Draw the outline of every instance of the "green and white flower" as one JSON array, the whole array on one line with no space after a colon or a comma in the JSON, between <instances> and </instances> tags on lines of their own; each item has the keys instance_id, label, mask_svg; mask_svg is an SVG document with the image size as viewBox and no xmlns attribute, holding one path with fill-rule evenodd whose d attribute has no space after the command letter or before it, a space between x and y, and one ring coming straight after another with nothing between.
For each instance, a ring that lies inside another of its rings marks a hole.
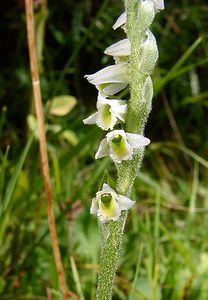
<instances>
[{"instance_id":1,"label":"green and white flower","mask_svg":"<svg viewBox=\"0 0 208 300\"><path fill-rule=\"evenodd\" d=\"M99 218L100 222L105 222L110 220L117 221L121 213L121 211L130 209L134 204L135 202L124 196L116 193L108 184L104 183L101 191L96 192L96 197L92 199L92 204L90 209L90 213L95 215Z\"/></svg>"},{"instance_id":2,"label":"green and white flower","mask_svg":"<svg viewBox=\"0 0 208 300\"><path fill-rule=\"evenodd\" d=\"M84 124L97 124L101 129L106 130L113 129L117 122L125 122L125 119L127 110L127 106L126 101L122 100L112 99L111 100L107 99L100 94L98 94L97 107L98 111L87 118L83 120Z\"/></svg>"},{"instance_id":3,"label":"green and white flower","mask_svg":"<svg viewBox=\"0 0 208 300\"><path fill-rule=\"evenodd\" d=\"M149 139L139 134L127 133L123 130L116 130L109 132L106 136L101 142L97 152L94 159L98 159L109 155L114 162L116 163L120 163L124 160L131 160L133 156L134 150L146 146L150 143Z\"/></svg>"},{"instance_id":4,"label":"green and white flower","mask_svg":"<svg viewBox=\"0 0 208 300\"><path fill-rule=\"evenodd\" d=\"M95 73L91 75L85 75L85 77L92 85L93 83L102 95L113 95L117 93L126 87L129 83L129 66L126 62L122 64L117 64L106 67Z\"/></svg>"}]
</instances>

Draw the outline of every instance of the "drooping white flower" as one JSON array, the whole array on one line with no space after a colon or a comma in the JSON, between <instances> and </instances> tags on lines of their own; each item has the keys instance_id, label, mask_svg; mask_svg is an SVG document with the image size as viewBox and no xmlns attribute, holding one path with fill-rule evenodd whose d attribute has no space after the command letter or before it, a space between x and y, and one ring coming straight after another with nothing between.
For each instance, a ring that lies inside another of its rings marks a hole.
<instances>
[{"instance_id":1,"label":"drooping white flower","mask_svg":"<svg viewBox=\"0 0 208 300\"><path fill-rule=\"evenodd\" d=\"M131 160L134 152L134 149L141 148L149 144L150 140L141 135L132 133L127 133L123 130L116 130L109 132L106 136L101 142L99 146L98 150L95 156L95 160L109 155L114 162L116 163L120 163L124 160Z\"/></svg>"},{"instance_id":2,"label":"drooping white flower","mask_svg":"<svg viewBox=\"0 0 208 300\"><path fill-rule=\"evenodd\" d=\"M126 62L122 64L118 64L106 67L95 73L91 75L85 75L85 77L90 83L95 85L102 95L113 95L117 93L123 89L128 85L129 81L129 66Z\"/></svg>"},{"instance_id":3,"label":"drooping white flower","mask_svg":"<svg viewBox=\"0 0 208 300\"><path fill-rule=\"evenodd\" d=\"M127 21L127 16L126 12L125 12L121 14L118 18L113 26L113 29L116 30L118 28L122 26L124 26Z\"/></svg>"},{"instance_id":4,"label":"drooping white flower","mask_svg":"<svg viewBox=\"0 0 208 300\"><path fill-rule=\"evenodd\" d=\"M111 100L107 99L100 94L98 94L97 107L98 111L87 118L83 120L84 124L96 124L101 128L104 130L108 130L110 129L112 130L115 125L118 121L125 122L125 118L127 110L127 106L126 101L122 100L112 99Z\"/></svg>"},{"instance_id":5,"label":"drooping white flower","mask_svg":"<svg viewBox=\"0 0 208 300\"><path fill-rule=\"evenodd\" d=\"M129 39L124 39L108 47L104 52L105 54L110 55L115 57L120 56L129 56L131 53L131 45Z\"/></svg>"},{"instance_id":6,"label":"drooping white flower","mask_svg":"<svg viewBox=\"0 0 208 300\"><path fill-rule=\"evenodd\" d=\"M96 197L92 199L92 204L90 209L90 213L95 215L99 218L100 222L105 222L110 220L117 221L121 213L121 211L130 209L134 204L135 202L124 196L116 193L108 184L104 183L101 191L96 192Z\"/></svg>"}]
</instances>

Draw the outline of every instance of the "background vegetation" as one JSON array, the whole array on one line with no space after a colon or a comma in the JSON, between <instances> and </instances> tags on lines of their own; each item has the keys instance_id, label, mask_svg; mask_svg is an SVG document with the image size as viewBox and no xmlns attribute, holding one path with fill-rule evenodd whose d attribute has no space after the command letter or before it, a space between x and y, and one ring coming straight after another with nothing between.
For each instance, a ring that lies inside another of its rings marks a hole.
<instances>
[{"instance_id":1,"label":"background vegetation","mask_svg":"<svg viewBox=\"0 0 208 300\"><path fill-rule=\"evenodd\" d=\"M155 88L153 109L146 130L146 135L153 142L147 149L143 166L135 185L132 198L138 201L128 219L124 241L123 253L115 283L114 299L147 300L208 300L208 191L207 187L208 169L208 132L206 126L208 115L208 64L208 6L204 0L184 0L178 1L166 0L166 10L158 14L152 28L158 41L160 58L153 76ZM110 0L97 1L49 0L47 11L43 9L41 0L34 0L35 5L37 41L41 71L41 84L44 103L54 202L60 246L67 278L69 289L82 300L94 299L100 247L96 218L88 214L91 199L104 180L115 183L115 168L108 159L94 161L94 154L103 133L94 126L84 126L81 120L95 108L96 90L83 79L84 74L90 74L113 62L102 53L106 47L120 39L122 31L113 32L111 26L123 8L122 1ZM0 64L0 94L1 108L0 125L1 159L0 180L0 300L49 299L60 299L58 283L48 229L43 184L40 174L37 138L32 136L31 130L35 125L30 75L23 0L1 2L0 33L1 37ZM61 95L70 95L76 98L76 104L74 108L74 98L70 98L71 107L69 113L62 112L62 117L51 111L49 100Z\"/></svg>"}]
</instances>

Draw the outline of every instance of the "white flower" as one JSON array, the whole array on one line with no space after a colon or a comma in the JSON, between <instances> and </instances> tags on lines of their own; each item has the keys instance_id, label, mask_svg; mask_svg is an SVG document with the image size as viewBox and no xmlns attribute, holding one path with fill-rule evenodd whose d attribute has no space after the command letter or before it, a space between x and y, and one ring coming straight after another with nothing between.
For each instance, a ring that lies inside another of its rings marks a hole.
<instances>
[{"instance_id":1,"label":"white flower","mask_svg":"<svg viewBox=\"0 0 208 300\"><path fill-rule=\"evenodd\" d=\"M155 12L160 11L158 10L163 10L164 8L164 0L144 0L141 2L146 3L152 3L154 6Z\"/></svg>"},{"instance_id":2,"label":"white flower","mask_svg":"<svg viewBox=\"0 0 208 300\"><path fill-rule=\"evenodd\" d=\"M129 81L129 70L127 62L122 64L119 64L106 67L95 73L91 75L85 75L85 77L90 83L95 85L102 95L113 95L117 93L123 89L128 85Z\"/></svg>"},{"instance_id":3,"label":"white flower","mask_svg":"<svg viewBox=\"0 0 208 300\"><path fill-rule=\"evenodd\" d=\"M111 99L111 100L107 99L100 94L98 94L97 109L98 111L87 118L83 120L84 124L96 124L101 128L104 130L108 130L110 129L112 130L116 123L119 121L125 122L125 118L127 109L127 106L126 101L122 100Z\"/></svg>"},{"instance_id":4,"label":"white flower","mask_svg":"<svg viewBox=\"0 0 208 300\"><path fill-rule=\"evenodd\" d=\"M131 160L133 155L134 149L140 148L145 146L149 144L150 140L141 135L131 133L127 133L123 130L116 130L109 132L106 136L101 142L97 152L94 159L98 159L103 157L109 155L114 162L117 163L121 163L123 159L124 160Z\"/></svg>"},{"instance_id":5,"label":"white flower","mask_svg":"<svg viewBox=\"0 0 208 300\"><path fill-rule=\"evenodd\" d=\"M155 10L157 11L165 9L164 8L164 0L152 0L153 4L154 2Z\"/></svg>"},{"instance_id":6,"label":"white flower","mask_svg":"<svg viewBox=\"0 0 208 300\"><path fill-rule=\"evenodd\" d=\"M113 24L113 29L115 30L120 27L124 25L125 25L125 24L127 21L127 15L125 11L124 13L122 13L116 21L114 25Z\"/></svg>"},{"instance_id":7,"label":"white flower","mask_svg":"<svg viewBox=\"0 0 208 300\"><path fill-rule=\"evenodd\" d=\"M96 192L96 197L92 199L92 204L90 209L90 213L93 214L97 215L97 216L101 222L105 222L110 220L117 221L121 213L121 211L130 209L134 204L135 202L124 196L116 193L109 185L104 183L101 191Z\"/></svg>"},{"instance_id":8,"label":"white flower","mask_svg":"<svg viewBox=\"0 0 208 300\"><path fill-rule=\"evenodd\" d=\"M129 56L131 53L131 45L129 39L124 39L108 47L104 52L105 54L110 55L115 57L120 56Z\"/></svg>"}]
</instances>

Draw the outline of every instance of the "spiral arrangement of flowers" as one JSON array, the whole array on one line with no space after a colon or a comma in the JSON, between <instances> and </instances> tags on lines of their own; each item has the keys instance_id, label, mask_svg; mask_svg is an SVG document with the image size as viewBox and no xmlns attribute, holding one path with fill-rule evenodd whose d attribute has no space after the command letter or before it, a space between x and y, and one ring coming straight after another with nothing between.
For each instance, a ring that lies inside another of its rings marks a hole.
<instances>
[{"instance_id":1,"label":"spiral arrangement of flowers","mask_svg":"<svg viewBox=\"0 0 208 300\"><path fill-rule=\"evenodd\" d=\"M85 76L89 82L95 85L98 91L97 106L97 112L82 121L86 124L95 124L105 131L109 131L101 142L95 157L97 159L101 158L108 155L116 164L120 164L124 160L132 160L135 150L147 146L151 141L142 135L134 132L127 132L125 127L126 119L130 117L128 106L128 101L118 97L118 93L129 85L131 90L131 84L136 73L140 72L140 77L144 77L140 101L145 102L148 106L152 99L153 92L152 81L149 75L152 71L158 58L158 51L156 41L154 35L149 29L156 12L164 8L164 3L160 0L144 0L146 1L126 1L126 11L122 13L113 26L114 31L121 26L128 37L108 47L104 53L113 57L115 61L115 64L104 68L94 74ZM120 205L116 202L118 206L112 205L116 201L115 190L113 193L102 190L103 195L109 194L108 205L104 203L103 196L99 202L98 200L97 211L92 203L91 213L96 214L102 222L110 220L117 220L120 214L121 210L125 210L133 206L126 199L126 205L120 206L120 209L115 208ZM128 24L128 8L129 2L131 2L138 11L137 15L140 25L140 29L136 38L133 30L134 24ZM137 38L138 40L140 34L140 42L136 59L138 60L137 68L133 71L131 67L132 50L132 39ZM101 208L105 205L105 211ZM135 104L135 110L138 110Z\"/></svg>"},{"instance_id":2,"label":"spiral arrangement of flowers","mask_svg":"<svg viewBox=\"0 0 208 300\"><path fill-rule=\"evenodd\" d=\"M143 159L144 149L151 141L144 136L144 128L152 106L153 90L153 84L150 76L154 68L158 58L158 50L156 40L150 28L156 13L164 8L164 0L124 0L125 10L117 20L113 26L114 31L121 26L127 36L126 38L108 47L103 53L114 57L115 64L104 68L94 74L85 76L88 81L96 87L98 91L97 106L97 111L83 121L86 124L95 124L103 130L107 132L105 138L101 141L95 156L96 159L108 156L112 159L116 166L118 176L116 190L112 189L108 184L104 183L102 189L98 191L92 201L90 213L97 215L101 225L101 234L103 239L101 257L101 267L98 279L97 299L107 300L111 299L112 293L112 283L116 271L118 258L120 253L123 232L129 209L136 203L130 199L132 187ZM120 99L121 91L129 87L130 95L129 99Z\"/></svg>"}]
</instances>

